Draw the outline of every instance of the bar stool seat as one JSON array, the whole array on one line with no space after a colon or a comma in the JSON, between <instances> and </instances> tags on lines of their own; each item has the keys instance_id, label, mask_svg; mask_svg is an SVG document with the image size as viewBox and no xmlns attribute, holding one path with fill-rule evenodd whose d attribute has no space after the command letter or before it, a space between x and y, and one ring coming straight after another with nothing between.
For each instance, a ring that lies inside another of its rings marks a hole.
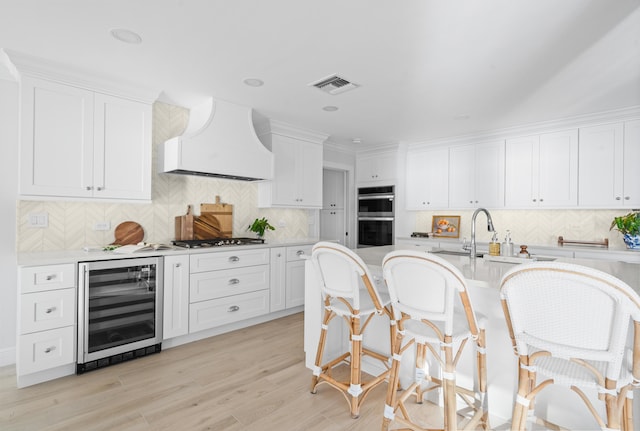
<instances>
[{"instance_id":1,"label":"bar stool seat","mask_svg":"<svg viewBox=\"0 0 640 431\"><path fill-rule=\"evenodd\" d=\"M324 306L324 312L312 379L311 392L316 393L319 385L325 383L340 391L350 405L351 417L358 418L362 403L371 390L385 381L389 374L391 350L387 352L377 352L362 346L364 331L375 316L384 316L389 318L389 334L391 347L395 336L395 325L389 305L390 299L388 293L378 291L368 268L361 258L351 250L337 243L319 242L312 249L311 260L318 278ZM336 316L345 322L349 332L350 340L349 350L329 359L324 358L329 325ZM365 382L362 381L362 356L368 356L378 361L384 371ZM334 377L333 368L345 363L350 366L350 380L342 381Z\"/></svg>"}]
</instances>

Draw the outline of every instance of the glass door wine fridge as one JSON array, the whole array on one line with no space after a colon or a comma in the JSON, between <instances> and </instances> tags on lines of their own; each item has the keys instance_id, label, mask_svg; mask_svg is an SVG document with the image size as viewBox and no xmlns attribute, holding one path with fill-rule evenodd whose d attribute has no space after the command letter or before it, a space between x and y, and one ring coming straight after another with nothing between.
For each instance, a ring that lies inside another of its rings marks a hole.
<instances>
[{"instance_id":1,"label":"glass door wine fridge","mask_svg":"<svg viewBox=\"0 0 640 431\"><path fill-rule=\"evenodd\" d=\"M161 257L145 257L143 258L88 262L79 263L78 338L77 374L83 372L161 351L162 331L162 311L163 261Z\"/></svg>"}]
</instances>

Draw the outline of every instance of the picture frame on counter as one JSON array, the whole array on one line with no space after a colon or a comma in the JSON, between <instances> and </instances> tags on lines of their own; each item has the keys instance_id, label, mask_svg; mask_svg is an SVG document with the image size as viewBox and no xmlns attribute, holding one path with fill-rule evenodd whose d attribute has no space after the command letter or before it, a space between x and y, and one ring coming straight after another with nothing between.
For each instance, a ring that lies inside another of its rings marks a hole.
<instances>
[{"instance_id":1,"label":"picture frame on counter","mask_svg":"<svg viewBox=\"0 0 640 431\"><path fill-rule=\"evenodd\" d=\"M461 217L453 215L436 215L432 217L432 231L434 237L440 237L459 238L459 233L460 221Z\"/></svg>"}]
</instances>

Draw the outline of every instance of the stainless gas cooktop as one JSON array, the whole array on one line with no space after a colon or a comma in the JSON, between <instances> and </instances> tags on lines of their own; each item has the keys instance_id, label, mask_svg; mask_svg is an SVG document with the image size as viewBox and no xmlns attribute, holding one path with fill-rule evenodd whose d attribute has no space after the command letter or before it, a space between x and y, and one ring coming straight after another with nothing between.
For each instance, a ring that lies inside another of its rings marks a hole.
<instances>
[{"instance_id":1,"label":"stainless gas cooktop","mask_svg":"<svg viewBox=\"0 0 640 431\"><path fill-rule=\"evenodd\" d=\"M232 246L236 246L254 244L263 244L265 239L257 238L214 238L212 239L184 240L178 240L172 241L174 246L186 248L202 248L209 247Z\"/></svg>"}]
</instances>

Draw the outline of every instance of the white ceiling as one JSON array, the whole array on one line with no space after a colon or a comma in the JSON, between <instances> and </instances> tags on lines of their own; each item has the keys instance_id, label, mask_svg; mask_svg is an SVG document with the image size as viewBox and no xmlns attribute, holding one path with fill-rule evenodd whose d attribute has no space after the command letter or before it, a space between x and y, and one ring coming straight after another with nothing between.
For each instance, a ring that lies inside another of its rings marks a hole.
<instances>
[{"instance_id":1,"label":"white ceiling","mask_svg":"<svg viewBox=\"0 0 640 431\"><path fill-rule=\"evenodd\" d=\"M267 117L328 134L335 143L349 143L357 137L366 145L425 140L640 105L640 0L316 0L0 0L0 47L145 85L161 92L161 100L191 108L209 96L249 106ZM336 73L362 86L340 95L327 95L307 84ZM111 37L109 30L118 26L135 31L144 39L140 45L127 45ZM241 83L247 77L263 79L265 85L256 89ZM327 104L340 107L335 113L321 110Z\"/></svg>"}]
</instances>

